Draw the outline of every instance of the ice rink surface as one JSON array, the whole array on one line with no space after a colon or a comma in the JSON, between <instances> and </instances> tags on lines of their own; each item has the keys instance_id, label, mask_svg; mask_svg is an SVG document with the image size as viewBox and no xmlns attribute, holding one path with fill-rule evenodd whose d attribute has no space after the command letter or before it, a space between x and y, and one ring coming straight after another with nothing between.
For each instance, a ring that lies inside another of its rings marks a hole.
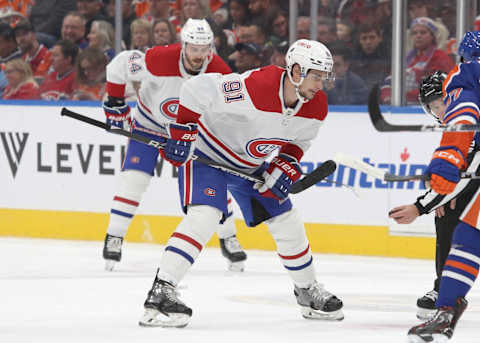
<instances>
[{"instance_id":1,"label":"ice rink surface","mask_svg":"<svg viewBox=\"0 0 480 343\"><path fill-rule=\"evenodd\" d=\"M434 273L434 261L316 254L314 258L319 281L344 301L345 320L341 322L324 322L303 319L296 304L290 279L274 252L249 251L245 272L240 274L226 273L226 264L218 248L210 248L205 250L181 284L181 299L194 310L190 325L183 329L141 328L137 323L143 312L143 302L152 283L163 246L144 244L125 243L123 260L115 272L106 272L101 254L103 242L64 241L56 240L0 238L0 342L97 343L151 342L266 343L292 342L299 343L380 343L405 342L408 329L419 322L415 317L415 299L432 288ZM466 343L478 343L480 339L480 289L475 285L468 297L470 304L458 326L451 342Z\"/></svg>"}]
</instances>

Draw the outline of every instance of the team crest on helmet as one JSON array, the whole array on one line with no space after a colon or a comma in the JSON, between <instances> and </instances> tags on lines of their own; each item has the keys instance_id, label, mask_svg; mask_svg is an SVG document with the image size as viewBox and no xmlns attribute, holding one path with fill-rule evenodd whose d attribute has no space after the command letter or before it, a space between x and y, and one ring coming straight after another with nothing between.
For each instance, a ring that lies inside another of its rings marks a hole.
<instances>
[{"instance_id":1,"label":"team crest on helmet","mask_svg":"<svg viewBox=\"0 0 480 343\"><path fill-rule=\"evenodd\" d=\"M161 102L160 106L160 110L161 114L165 116L167 119L171 120L175 120L177 116L178 109L179 103L179 98L177 97L171 97L173 98L168 98Z\"/></svg>"},{"instance_id":2,"label":"team crest on helmet","mask_svg":"<svg viewBox=\"0 0 480 343\"><path fill-rule=\"evenodd\" d=\"M247 144L246 150L249 155L254 158L260 158L260 159L264 158L277 149L288 143L289 140L274 138L269 139L263 138L260 139L256 139L249 142Z\"/></svg>"}]
</instances>

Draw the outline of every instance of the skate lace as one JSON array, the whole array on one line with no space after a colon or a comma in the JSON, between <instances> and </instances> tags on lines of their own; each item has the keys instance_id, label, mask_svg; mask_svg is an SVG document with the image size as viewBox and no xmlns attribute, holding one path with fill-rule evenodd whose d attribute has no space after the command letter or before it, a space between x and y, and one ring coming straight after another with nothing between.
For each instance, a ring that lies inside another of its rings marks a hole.
<instances>
[{"instance_id":1,"label":"skate lace","mask_svg":"<svg viewBox=\"0 0 480 343\"><path fill-rule=\"evenodd\" d=\"M106 246L109 251L120 252L121 250L122 243L122 239L118 237L109 237L107 241Z\"/></svg>"},{"instance_id":2,"label":"skate lace","mask_svg":"<svg viewBox=\"0 0 480 343\"><path fill-rule=\"evenodd\" d=\"M332 294L324 289L324 285L317 282L316 282L308 289L308 293L316 303L318 303L322 306L333 296Z\"/></svg>"},{"instance_id":3,"label":"skate lace","mask_svg":"<svg viewBox=\"0 0 480 343\"><path fill-rule=\"evenodd\" d=\"M183 304L183 302L179 300L180 293L176 290L176 288L168 284L163 284L159 282L154 285L153 289L153 293L157 296L161 294L165 296L169 301L176 303Z\"/></svg>"},{"instance_id":4,"label":"skate lace","mask_svg":"<svg viewBox=\"0 0 480 343\"><path fill-rule=\"evenodd\" d=\"M232 236L225 239L225 246L227 250L231 253L240 252L242 251L242 249L236 237L237 236Z\"/></svg>"},{"instance_id":5,"label":"skate lace","mask_svg":"<svg viewBox=\"0 0 480 343\"><path fill-rule=\"evenodd\" d=\"M428 292L423 296L433 301L434 302L436 302L438 295L437 291L433 290Z\"/></svg>"}]
</instances>

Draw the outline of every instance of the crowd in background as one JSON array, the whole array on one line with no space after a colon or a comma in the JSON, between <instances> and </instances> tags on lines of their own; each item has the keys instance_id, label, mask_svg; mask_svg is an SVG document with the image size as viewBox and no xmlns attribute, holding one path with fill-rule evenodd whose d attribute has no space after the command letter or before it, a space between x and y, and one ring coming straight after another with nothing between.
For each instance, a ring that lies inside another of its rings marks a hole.
<instances>
[{"instance_id":1,"label":"crowd in background","mask_svg":"<svg viewBox=\"0 0 480 343\"><path fill-rule=\"evenodd\" d=\"M102 100L105 90L105 67L115 55L114 21L116 0L0 0L0 95L2 99L89 100ZM225 60L235 72L242 72L270 64L284 67L289 35L289 0L122 0L123 49L137 49L143 51L155 45L166 45L178 42L180 29L188 18L207 18L215 35L216 53ZM332 51L336 79L324 84L330 105L354 105L367 103L369 89L375 84L381 84L381 102L390 103L391 44L392 28L392 0L318 0L317 40L325 44ZM409 0L406 63L406 98L408 104L418 104L418 87L422 78L438 69L448 72L454 66L455 56L456 0ZM310 38L310 0L298 0L297 38Z\"/></svg>"}]
</instances>

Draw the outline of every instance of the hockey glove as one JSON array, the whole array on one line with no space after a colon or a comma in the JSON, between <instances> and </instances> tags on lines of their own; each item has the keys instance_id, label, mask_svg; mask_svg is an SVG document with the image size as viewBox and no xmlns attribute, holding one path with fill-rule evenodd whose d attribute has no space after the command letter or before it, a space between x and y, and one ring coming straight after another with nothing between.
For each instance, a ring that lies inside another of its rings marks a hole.
<instances>
[{"instance_id":1,"label":"hockey glove","mask_svg":"<svg viewBox=\"0 0 480 343\"><path fill-rule=\"evenodd\" d=\"M292 184L298 180L301 177L302 173L300 166L295 159L285 154L280 154L274 158L267 169L263 174L264 180L265 180L263 184L258 183L253 186L260 194L265 197L270 197L279 200L287 198Z\"/></svg>"},{"instance_id":2,"label":"hockey glove","mask_svg":"<svg viewBox=\"0 0 480 343\"><path fill-rule=\"evenodd\" d=\"M424 174L430 176L430 187L439 194L447 194L452 192L455 188L460 179L460 170L463 169L466 164L463 154L454 146L447 147L442 147L434 151L432 160L426 170Z\"/></svg>"},{"instance_id":3,"label":"hockey glove","mask_svg":"<svg viewBox=\"0 0 480 343\"><path fill-rule=\"evenodd\" d=\"M170 138L168 138L164 148L160 149L162 156L173 165L179 167L188 161L192 156L194 149L194 144L198 134L197 125L192 123L186 124L170 123L169 128L170 134Z\"/></svg>"},{"instance_id":4,"label":"hockey glove","mask_svg":"<svg viewBox=\"0 0 480 343\"><path fill-rule=\"evenodd\" d=\"M107 125L114 126L126 130L130 130L131 122L130 106L126 104L123 98L119 98L108 96L108 100L103 103L103 108L105 112Z\"/></svg>"}]
</instances>

